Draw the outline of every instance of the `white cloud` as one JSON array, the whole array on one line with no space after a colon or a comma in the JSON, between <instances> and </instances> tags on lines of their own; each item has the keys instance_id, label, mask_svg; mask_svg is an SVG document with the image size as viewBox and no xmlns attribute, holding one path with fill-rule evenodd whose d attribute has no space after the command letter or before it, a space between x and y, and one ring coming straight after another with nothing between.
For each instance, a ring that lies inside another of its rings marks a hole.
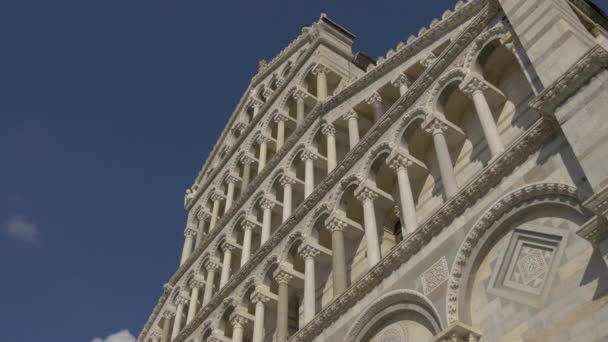
<instances>
[{"instance_id":1,"label":"white cloud","mask_svg":"<svg viewBox=\"0 0 608 342\"><path fill-rule=\"evenodd\" d=\"M5 231L9 236L14 238L25 242L37 244L39 241L39 230L37 225L31 222L22 215L16 215L8 220L5 225Z\"/></svg>"},{"instance_id":2,"label":"white cloud","mask_svg":"<svg viewBox=\"0 0 608 342\"><path fill-rule=\"evenodd\" d=\"M91 342L134 342L136 339L129 331L125 329L109 335L107 338L103 339L98 337L94 338Z\"/></svg>"}]
</instances>

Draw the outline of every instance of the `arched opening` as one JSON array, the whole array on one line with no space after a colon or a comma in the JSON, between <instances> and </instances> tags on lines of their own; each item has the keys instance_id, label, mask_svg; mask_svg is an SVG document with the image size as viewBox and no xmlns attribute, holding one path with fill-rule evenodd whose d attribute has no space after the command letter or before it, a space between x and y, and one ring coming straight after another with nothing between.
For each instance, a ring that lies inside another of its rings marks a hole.
<instances>
[{"instance_id":1,"label":"arched opening","mask_svg":"<svg viewBox=\"0 0 608 342\"><path fill-rule=\"evenodd\" d=\"M389 155L389 150L379 150L378 152L372 151L372 156L376 156L371 164L368 173L368 180L374 184L380 195L374 202L376 213L377 226L380 230L381 234L381 253L385 255L402 239L401 228L397 229L397 234L395 234L395 226L401 227L400 210L398 203L395 199L399 199L399 189L396 172L387 165L387 159Z\"/></svg>"},{"instance_id":2,"label":"arched opening","mask_svg":"<svg viewBox=\"0 0 608 342\"><path fill-rule=\"evenodd\" d=\"M358 185L357 183L352 183L347 186L341 195L337 203L336 214L340 220L343 220L346 224L344 235L344 243L346 266L347 284L352 283L368 270L368 266L366 258L366 249L364 235L363 209L360 201L355 197L354 192Z\"/></svg>"}]
</instances>

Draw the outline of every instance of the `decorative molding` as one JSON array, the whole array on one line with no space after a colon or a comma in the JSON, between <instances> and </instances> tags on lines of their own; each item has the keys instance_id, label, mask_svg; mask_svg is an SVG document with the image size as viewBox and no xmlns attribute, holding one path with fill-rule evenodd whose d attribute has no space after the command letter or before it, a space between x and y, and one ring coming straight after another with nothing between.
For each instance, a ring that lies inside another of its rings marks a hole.
<instances>
[{"instance_id":1,"label":"decorative molding","mask_svg":"<svg viewBox=\"0 0 608 342\"><path fill-rule=\"evenodd\" d=\"M531 107L543 115L554 116L556 110L567 98L571 96L582 86L587 82L601 70L608 68L608 53L601 45L596 45L585 54L571 67L560 77L554 82L543 90L539 96L531 102Z\"/></svg>"},{"instance_id":2,"label":"decorative molding","mask_svg":"<svg viewBox=\"0 0 608 342\"><path fill-rule=\"evenodd\" d=\"M524 203L533 199L545 196L550 196L561 195L580 203L582 202L581 196L576 188L571 185L556 183L540 183L526 186L511 192L497 201L477 222L468 232L458 251L453 264L448 283L447 300L447 311L448 323L452 324L458 321L459 317L458 312L458 302L461 278L464 273L464 269L474 248L488 231L493 224L511 210Z\"/></svg>"},{"instance_id":3,"label":"decorative molding","mask_svg":"<svg viewBox=\"0 0 608 342\"><path fill-rule=\"evenodd\" d=\"M423 289L423 293L427 295L432 292L444 283L448 278L448 274L449 272L446 258L447 257L443 256L436 262L425 271L420 277Z\"/></svg>"}]
</instances>

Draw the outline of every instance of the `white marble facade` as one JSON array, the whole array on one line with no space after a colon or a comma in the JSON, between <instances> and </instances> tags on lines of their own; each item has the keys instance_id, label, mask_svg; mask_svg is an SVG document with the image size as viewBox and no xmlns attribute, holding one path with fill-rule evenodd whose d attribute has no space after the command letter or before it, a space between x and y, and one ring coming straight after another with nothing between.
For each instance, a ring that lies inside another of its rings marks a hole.
<instances>
[{"instance_id":1,"label":"white marble facade","mask_svg":"<svg viewBox=\"0 0 608 342\"><path fill-rule=\"evenodd\" d=\"M138 342L424 341L598 341L608 339L608 169L605 161L608 156L608 32L608 20L595 6L584 0L472 0L460 3L375 61L352 50L354 35L323 15L268 64L261 65L185 199L187 218L179 268L164 286L162 295L139 336Z\"/></svg>"}]
</instances>

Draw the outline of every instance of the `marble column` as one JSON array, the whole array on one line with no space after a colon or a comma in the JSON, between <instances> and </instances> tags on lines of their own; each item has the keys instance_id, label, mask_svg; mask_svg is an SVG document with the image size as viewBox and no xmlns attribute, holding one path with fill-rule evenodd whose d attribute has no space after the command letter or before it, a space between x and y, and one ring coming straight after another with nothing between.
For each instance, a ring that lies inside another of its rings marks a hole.
<instances>
[{"instance_id":1,"label":"marble column","mask_svg":"<svg viewBox=\"0 0 608 342\"><path fill-rule=\"evenodd\" d=\"M301 156L301 160L305 162L305 178L304 193L306 198L313 192L314 188L314 162L318 157L314 152L310 151L304 151Z\"/></svg>"},{"instance_id":2,"label":"marble column","mask_svg":"<svg viewBox=\"0 0 608 342\"><path fill-rule=\"evenodd\" d=\"M276 335L276 342L286 342L288 338L288 309L289 283L292 278L291 275L283 271L279 271L275 276L275 278L278 284L278 299L277 312Z\"/></svg>"},{"instance_id":3,"label":"marble column","mask_svg":"<svg viewBox=\"0 0 608 342\"><path fill-rule=\"evenodd\" d=\"M470 98L472 99L485 137L491 152L493 158L504 152L504 147L500 138L500 133L499 133L491 110L484 94L490 87L482 78L482 76L473 76L465 80L466 83L461 86L462 92Z\"/></svg>"},{"instance_id":4,"label":"marble column","mask_svg":"<svg viewBox=\"0 0 608 342\"><path fill-rule=\"evenodd\" d=\"M344 243L344 230L346 227L346 222L334 217L329 219L325 224L326 228L331 232L332 240L332 258L333 292L334 298L345 291L347 286L346 263Z\"/></svg>"},{"instance_id":5,"label":"marble column","mask_svg":"<svg viewBox=\"0 0 608 342\"><path fill-rule=\"evenodd\" d=\"M201 208L197 213L196 217L197 217L198 221L197 228L197 233L196 237L195 248L199 246L206 235L205 231L205 227L206 223L210 221L211 215L211 214Z\"/></svg>"},{"instance_id":6,"label":"marble column","mask_svg":"<svg viewBox=\"0 0 608 342\"><path fill-rule=\"evenodd\" d=\"M384 113L383 105L383 101L379 93L377 92L373 92L373 94L365 101L372 107L372 111L374 123L379 121L383 115Z\"/></svg>"},{"instance_id":7,"label":"marble column","mask_svg":"<svg viewBox=\"0 0 608 342\"><path fill-rule=\"evenodd\" d=\"M209 228L210 232L214 229L216 224L219 219L219 213L221 201L225 198L220 194L216 192L214 192L211 196L210 198L213 202L212 213Z\"/></svg>"},{"instance_id":8,"label":"marble column","mask_svg":"<svg viewBox=\"0 0 608 342\"><path fill-rule=\"evenodd\" d=\"M305 115L305 100L308 96L306 92L300 89L299 89L294 92L293 97L296 102L296 116L297 126L301 125L304 121Z\"/></svg>"},{"instance_id":9,"label":"marble column","mask_svg":"<svg viewBox=\"0 0 608 342\"><path fill-rule=\"evenodd\" d=\"M265 308L265 304L271 299L265 295L257 291L252 294L251 300L255 305L255 311L254 322L253 335L252 342L264 342L264 330Z\"/></svg>"},{"instance_id":10,"label":"marble column","mask_svg":"<svg viewBox=\"0 0 608 342\"><path fill-rule=\"evenodd\" d=\"M283 145L285 141L285 125L288 118L283 115L279 114L274 118L274 119L277 124L277 141L276 139L277 150L279 150Z\"/></svg>"},{"instance_id":11,"label":"marble column","mask_svg":"<svg viewBox=\"0 0 608 342\"><path fill-rule=\"evenodd\" d=\"M235 186L238 181L238 177L231 175L230 175L226 177L226 182L228 186L226 198L226 204L224 209L224 213L226 213L231 207L234 201L235 191Z\"/></svg>"},{"instance_id":12,"label":"marble column","mask_svg":"<svg viewBox=\"0 0 608 342\"><path fill-rule=\"evenodd\" d=\"M283 188L283 205L282 218L282 222L284 222L291 216L292 210L292 196L293 186L296 182L296 180L288 176L282 176L280 180L280 184Z\"/></svg>"},{"instance_id":13,"label":"marble column","mask_svg":"<svg viewBox=\"0 0 608 342\"><path fill-rule=\"evenodd\" d=\"M175 313L171 311L164 311L163 314L163 320L162 333L161 342L168 342L170 341L171 331L171 320L175 317Z\"/></svg>"},{"instance_id":14,"label":"marble column","mask_svg":"<svg viewBox=\"0 0 608 342\"><path fill-rule=\"evenodd\" d=\"M185 240L180 261L180 266L190 257L192 250L193 246L193 242L197 232L194 228L190 227L186 227L185 232L184 230Z\"/></svg>"},{"instance_id":15,"label":"marble column","mask_svg":"<svg viewBox=\"0 0 608 342\"><path fill-rule=\"evenodd\" d=\"M242 316L237 314L233 314L231 318L230 323L232 324L233 330L232 342L243 342L244 329L244 325L245 325L247 321L245 317Z\"/></svg>"},{"instance_id":16,"label":"marble column","mask_svg":"<svg viewBox=\"0 0 608 342\"><path fill-rule=\"evenodd\" d=\"M448 128L446 124L437 119L433 119L425 129L429 133L431 133L433 137L434 147L438 161L442 182L446 193L446 197L449 198L455 195L458 191L458 187L449 151L445 135Z\"/></svg>"},{"instance_id":17,"label":"marble column","mask_svg":"<svg viewBox=\"0 0 608 342\"><path fill-rule=\"evenodd\" d=\"M309 245L306 245L301 248L300 253L305 262L304 296L304 324L306 324L312 320L316 313L316 304L315 306L316 299L315 290L316 286L315 273L315 257L321 252L313 246Z\"/></svg>"},{"instance_id":18,"label":"marble column","mask_svg":"<svg viewBox=\"0 0 608 342\"><path fill-rule=\"evenodd\" d=\"M316 74L317 82L317 97L319 101L324 101L327 97L328 93L327 80L327 74L330 70L328 68L320 64L318 64L312 71L315 76Z\"/></svg>"},{"instance_id":19,"label":"marble column","mask_svg":"<svg viewBox=\"0 0 608 342\"><path fill-rule=\"evenodd\" d=\"M404 155L400 153L392 154L387 161L389 167L396 172L399 186L400 206L400 212L402 220L402 226L404 227L403 238L405 238L410 234L415 231L418 225L417 220L415 205L408 173L408 169L413 163Z\"/></svg>"},{"instance_id":20,"label":"marble column","mask_svg":"<svg viewBox=\"0 0 608 342\"><path fill-rule=\"evenodd\" d=\"M200 290L203 286L205 282L201 278L198 274L190 281L189 286L191 289L190 300L190 304L188 308L188 312L186 320L186 324L190 323L194 317L198 309L198 299Z\"/></svg>"},{"instance_id":21,"label":"marble column","mask_svg":"<svg viewBox=\"0 0 608 342\"><path fill-rule=\"evenodd\" d=\"M349 145L351 151L359 141L359 136L358 113L353 110L351 110L345 114L343 118L348 123Z\"/></svg>"},{"instance_id":22,"label":"marble column","mask_svg":"<svg viewBox=\"0 0 608 342\"><path fill-rule=\"evenodd\" d=\"M364 226L366 242L366 247L368 264L370 268L380 261L381 257L381 252L375 213L374 201L379 195L368 187L362 187L356 191L356 196L358 200L362 202L364 221Z\"/></svg>"},{"instance_id":23,"label":"marble column","mask_svg":"<svg viewBox=\"0 0 608 342\"><path fill-rule=\"evenodd\" d=\"M268 199L262 199L260 206L263 210L262 230L261 233L261 246L269 239L271 232L271 219L272 209L276 203Z\"/></svg>"},{"instance_id":24,"label":"marble column","mask_svg":"<svg viewBox=\"0 0 608 342\"><path fill-rule=\"evenodd\" d=\"M254 159L249 156L245 155L241 157L241 162L243 165L242 187L242 192L246 191L247 185L248 187L251 177L251 165L254 161Z\"/></svg>"},{"instance_id":25,"label":"marble column","mask_svg":"<svg viewBox=\"0 0 608 342\"><path fill-rule=\"evenodd\" d=\"M260 135L258 138L259 146L260 150L259 152L258 171L258 175L265 168L267 156L267 144L269 140L268 137L264 136L265 135Z\"/></svg>"},{"instance_id":26,"label":"marble column","mask_svg":"<svg viewBox=\"0 0 608 342\"><path fill-rule=\"evenodd\" d=\"M393 86L398 87L400 96L402 96L406 94L409 89L409 87L411 83L408 77L404 74L400 74L391 82Z\"/></svg>"},{"instance_id":27,"label":"marble column","mask_svg":"<svg viewBox=\"0 0 608 342\"><path fill-rule=\"evenodd\" d=\"M231 268L232 252L235 248L234 246L227 242L223 242L222 248L224 253L223 257L222 270L220 278L220 288L223 288L228 281L229 280Z\"/></svg>"},{"instance_id":28,"label":"marble column","mask_svg":"<svg viewBox=\"0 0 608 342\"><path fill-rule=\"evenodd\" d=\"M203 307L208 304L212 297L216 271L220 268L220 265L212 261L208 261L205 266L207 271L207 278L205 284L205 290L203 298L203 302L202 305Z\"/></svg>"},{"instance_id":29,"label":"marble column","mask_svg":"<svg viewBox=\"0 0 608 342\"><path fill-rule=\"evenodd\" d=\"M255 226L252 222L246 221L243 225L244 235L243 240L243 244L241 258L241 267L246 264L250 257L251 251L252 238L253 230Z\"/></svg>"},{"instance_id":30,"label":"marble column","mask_svg":"<svg viewBox=\"0 0 608 342\"><path fill-rule=\"evenodd\" d=\"M321 130L322 134L325 135L327 143L327 169L328 175L336 167L337 163L336 138L336 131L335 127L331 124L325 123Z\"/></svg>"},{"instance_id":31,"label":"marble column","mask_svg":"<svg viewBox=\"0 0 608 342\"><path fill-rule=\"evenodd\" d=\"M175 339L175 338L179 333L181 330L181 324L183 316L183 312L184 306L188 303L189 299L184 295L180 293L177 298L176 301L176 305L177 305L175 318L171 336L171 340Z\"/></svg>"}]
</instances>

